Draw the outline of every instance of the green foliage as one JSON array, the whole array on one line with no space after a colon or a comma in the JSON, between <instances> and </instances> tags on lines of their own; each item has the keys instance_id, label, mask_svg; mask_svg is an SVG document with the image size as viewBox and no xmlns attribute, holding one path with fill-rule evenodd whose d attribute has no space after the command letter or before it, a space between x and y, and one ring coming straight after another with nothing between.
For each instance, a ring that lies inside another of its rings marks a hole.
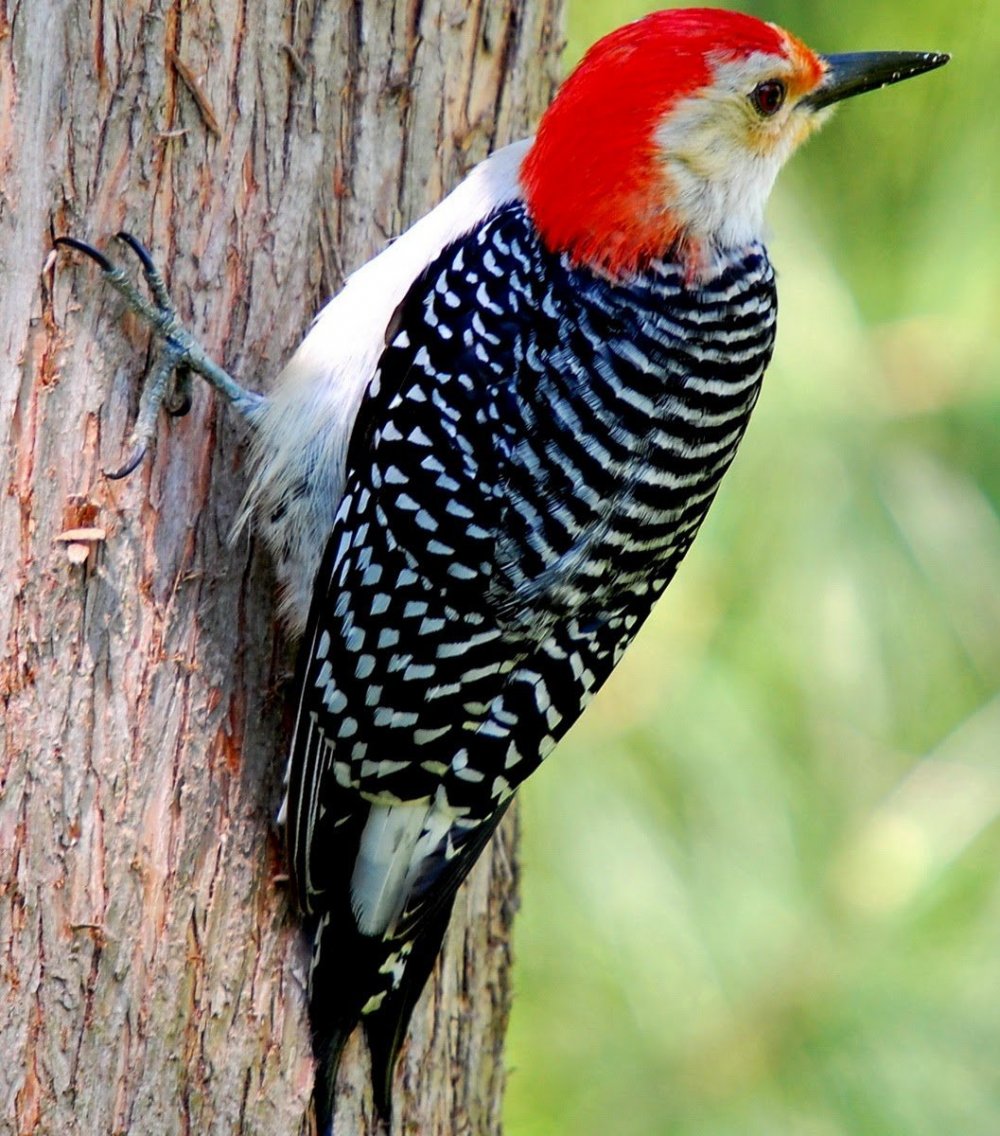
<instances>
[{"instance_id":1,"label":"green foliage","mask_svg":"<svg viewBox=\"0 0 1000 1136\"><path fill-rule=\"evenodd\" d=\"M782 303L778 347L752 427L702 534L659 610L587 715L521 795L525 822L524 910L516 930L517 971L508 1116L510 1136L941 1136L990 1136L1000 1130L1000 770L1000 255L1000 23L986 5L868 5L779 0L748 9L791 29L818 50L949 49L956 57L946 70L851 102L785 173L769 213ZM570 6L571 59L600 34L651 6L578 0Z\"/></svg>"}]
</instances>

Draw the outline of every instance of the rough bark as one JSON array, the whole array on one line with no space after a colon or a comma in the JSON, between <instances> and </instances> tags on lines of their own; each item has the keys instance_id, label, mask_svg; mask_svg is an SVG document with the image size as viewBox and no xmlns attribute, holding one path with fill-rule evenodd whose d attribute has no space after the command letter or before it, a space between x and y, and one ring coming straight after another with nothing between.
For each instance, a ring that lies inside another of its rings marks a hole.
<instances>
[{"instance_id":1,"label":"rough bark","mask_svg":"<svg viewBox=\"0 0 1000 1136\"><path fill-rule=\"evenodd\" d=\"M312 1065L304 1008L302 951L283 878L282 850L271 821L279 793L289 652L275 628L270 573L250 541L229 548L226 536L243 488L243 431L205 389L195 389L192 413L161 427L156 455L124 482L102 476L121 461L148 352L148 336L84 260L51 252L51 235L69 233L104 245L123 227L155 249L181 313L217 359L251 385L265 388L315 312L348 272L434 202L489 150L527 132L552 89L561 0L263 0L250 6L238 0L0 0L0 709L0 1131L61 1133L294 1133L307 1128ZM397 1132L499 1132L503 1035L508 1006L513 833L508 826L460 899L447 953L419 1010L398 1076ZM356 1039L344 1061L341 1132L368 1132L365 1058ZM59 533L80 526L104 531L77 564Z\"/></svg>"}]
</instances>

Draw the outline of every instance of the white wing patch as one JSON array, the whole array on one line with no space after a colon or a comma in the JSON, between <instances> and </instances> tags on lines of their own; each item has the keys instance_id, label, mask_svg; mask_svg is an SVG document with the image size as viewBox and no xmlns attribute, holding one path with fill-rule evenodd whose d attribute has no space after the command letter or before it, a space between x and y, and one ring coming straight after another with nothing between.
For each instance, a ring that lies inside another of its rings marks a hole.
<instances>
[{"instance_id":1,"label":"white wing patch","mask_svg":"<svg viewBox=\"0 0 1000 1136\"><path fill-rule=\"evenodd\" d=\"M520 165L532 141L527 139L501 149L474 169L448 197L381 253L350 276L341 292L326 305L281 375L273 393L254 420L253 476L236 525L238 532L253 513L274 554L283 591L283 611L293 632L300 633L305 626L314 579L343 490L346 454L354 422L366 389L375 377L390 320L418 276L450 244L466 234L498 207L521 197Z\"/></svg>"}]
</instances>

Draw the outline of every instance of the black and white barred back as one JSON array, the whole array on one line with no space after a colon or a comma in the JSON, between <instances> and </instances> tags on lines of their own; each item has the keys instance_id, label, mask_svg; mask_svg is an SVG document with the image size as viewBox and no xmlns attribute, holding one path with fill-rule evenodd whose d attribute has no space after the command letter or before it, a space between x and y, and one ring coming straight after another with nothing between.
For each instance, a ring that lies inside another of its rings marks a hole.
<instances>
[{"instance_id":1,"label":"black and white barred back","mask_svg":"<svg viewBox=\"0 0 1000 1136\"><path fill-rule=\"evenodd\" d=\"M437 952L453 896L517 786L547 755L609 675L689 548L747 425L773 345L776 311L773 271L760 244L722 258L712 279L690 284L682 264L658 262L628 284L615 284L544 250L520 202L503 207L443 253L414 284L387 331L387 347L360 410L349 449L346 486L319 577L300 665L301 700L290 765L287 820L290 853L301 904L317 930L312 1021L332 1066L346 1034L364 1014L375 1059L387 1079L406 1020Z\"/></svg>"}]
</instances>

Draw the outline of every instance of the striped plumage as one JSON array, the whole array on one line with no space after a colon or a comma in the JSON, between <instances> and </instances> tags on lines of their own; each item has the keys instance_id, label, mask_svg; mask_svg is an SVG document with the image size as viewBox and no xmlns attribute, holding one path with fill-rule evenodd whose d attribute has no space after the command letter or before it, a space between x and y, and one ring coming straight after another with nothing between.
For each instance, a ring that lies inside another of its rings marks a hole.
<instances>
[{"instance_id":1,"label":"striped plumage","mask_svg":"<svg viewBox=\"0 0 1000 1136\"><path fill-rule=\"evenodd\" d=\"M310 1001L318 1065L316 1100L321 1128L332 1128L335 1074L341 1047L360 1019L369 1038L376 1109L388 1115L395 1056L445 933L454 895L520 784L553 748L617 664L693 540L747 425L774 342L776 307L773 273L760 240L764 205L780 167L837 99L941 65L945 57L896 53L823 58L774 25L710 8L655 13L596 44L545 114L536 137L497 152L435 209L353 277L318 319L269 402L257 414L257 472L247 501L277 555L291 626L304 629L284 814L295 887L314 944Z\"/></svg>"},{"instance_id":2,"label":"striped plumage","mask_svg":"<svg viewBox=\"0 0 1000 1136\"><path fill-rule=\"evenodd\" d=\"M938 67L948 56L898 52L819 57L786 31L748 16L714 8L655 13L599 41L563 86L532 139L508 146L477 167L449 197L353 276L319 316L269 397L247 393L181 328L149 255L129 236L155 298L150 305L102 254L75 239L62 240L98 260L111 284L164 336L168 361L197 371L249 418L254 429L255 469L242 518L252 515L275 555L289 628L303 633L284 816L296 892L314 945L309 1002L318 1057L316 1108L324 1134L332 1128L336 1064L346 1036L363 1019L372 1055L376 1106L387 1115L395 1055L444 935L454 894L522 780L544 759L614 668L691 544L746 427L774 341L775 281L760 239L765 203L782 164L839 100ZM143 453L164 388L144 394L133 467Z\"/></svg>"},{"instance_id":3,"label":"striped plumage","mask_svg":"<svg viewBox=\"0 0 1000 1136\"><path fill-rule=\"evenodd\" d=\"M773 343L775 319L774 275L761 245L720 253L711 272L692 284L683 264L665 257L620 284L545 249L521 201L504 205L440 255L412 286L358 414L347 457L345 488L316 585L299 675L300 701L291 756L287 819L292 862L303 910L322 922L318 959L338 977L345 973L343 952L369 957L370 980L325 995L324 1021L340 1041L367 1006L378 1030L399 1031L385 1001L406 975L418 993L433 958L384 966L429 926L438 938L454 892L517 786L545 757L613 669L691 543L745 429ZM393 1049L383 1044L389 1058L378 1079L386 1104Z\"/></svg>"}]
</instances>

